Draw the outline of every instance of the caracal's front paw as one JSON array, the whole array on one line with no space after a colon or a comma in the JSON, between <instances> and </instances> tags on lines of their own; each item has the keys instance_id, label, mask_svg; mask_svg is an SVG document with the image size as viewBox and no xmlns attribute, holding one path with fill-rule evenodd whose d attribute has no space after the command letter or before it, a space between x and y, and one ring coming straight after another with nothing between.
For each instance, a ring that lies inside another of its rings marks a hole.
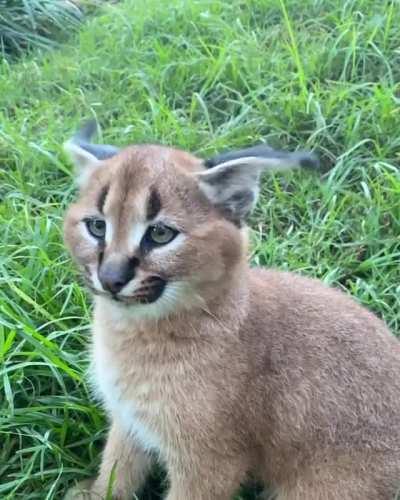
<instances>
[{"instance_id":1,"label":"caracal's front paw","mask_svg":"<svg viewBox=\"0 0 400 500\"><path fill-rule=\"evenodd\" d=\"M68 490L63 500L104 500L102 495L93 491L92 487L95 481L94 479L87 479L78 483L73 487Z\"/></svg>"}]
</instances>

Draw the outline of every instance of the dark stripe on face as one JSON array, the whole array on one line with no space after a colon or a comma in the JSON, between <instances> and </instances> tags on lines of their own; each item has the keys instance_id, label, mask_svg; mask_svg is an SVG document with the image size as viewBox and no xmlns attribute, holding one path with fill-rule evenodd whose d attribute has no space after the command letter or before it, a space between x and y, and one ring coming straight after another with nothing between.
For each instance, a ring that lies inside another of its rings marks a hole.
<instances>
[{"instance_id":1,"label":"dark stripe on face","mask_svg":"<svg viewBox=\"0 0 400 500\"><path fill-rule=\"evenodd\" d=\"M103 240L99 240L97 245L98 251L98 269L100 268L103 261L104 254L105 248L105 241Z\"/></svg>"},{"instance_id":2,"label":"dark stripe on face","mask_svg":"<svg viewBox=\"0 0 400 500\"><path fill-rule=\"evenodd\" d=\"M100 195L97 202L97 207L100 213L103 214L103 209L105 204L106 198L108 194L109 190L109 186L108 185L103 187L100 193Z\"/></svg>"},{"instance_id":3,"label":"dark stripe on face","mask_svg":"<svg viewBox=\"0 0 400 500\"><path fill-rule=\"evenodd\" d=\"M98 256L98 267L99 269L101 265L103 260L104 254L104 246L100 246L102 247L99 247Z\"/></svg>"},{"instance_id":4,"label":"dark stripe on face","mask_svg":"<svg viewBox=\"0 0 400 500\"><path fill-rule=\"evenodd\" d=\"M161 201L160 197L158 193L155 189L152 189L148 200L147 207L147 220L151 220L155 218L160 211L161 209Z\"/></svg>"}]
</instances>

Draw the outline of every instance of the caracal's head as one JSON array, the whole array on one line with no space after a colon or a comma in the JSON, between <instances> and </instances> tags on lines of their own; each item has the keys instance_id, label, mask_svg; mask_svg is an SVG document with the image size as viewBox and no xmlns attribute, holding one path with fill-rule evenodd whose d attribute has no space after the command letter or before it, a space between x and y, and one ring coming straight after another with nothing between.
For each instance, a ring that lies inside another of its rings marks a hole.
<instances>
[{"instance_id":1,"label":"caracal's head","mask_svg":"<svg viewBox=\"0 0 400 500\"><path fill-rule=\"evenodd\" d=\"M244 221L257 200L259 178L263 170L316 166L316 160L311 154L277 152L263 145L218 156L205 161L179 150L153 145L136 145L119 149L112 146L90 144L90 138L97 126L91 122L69 141L65 146L77 168L77 178L80 189L78 199L69 209L65 218L65 241L92 292L136 313L158 318L184 309L204 304L226 290L235 274L246 258L246 240L243 230Z\"/></svg>"}]
</instances>

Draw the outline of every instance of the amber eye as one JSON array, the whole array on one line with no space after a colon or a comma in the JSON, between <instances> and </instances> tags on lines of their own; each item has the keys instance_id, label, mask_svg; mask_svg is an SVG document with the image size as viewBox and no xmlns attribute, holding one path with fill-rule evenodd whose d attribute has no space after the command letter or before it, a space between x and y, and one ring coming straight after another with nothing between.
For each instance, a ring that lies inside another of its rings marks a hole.
<instances>
[{"instance_id":1,"label":"amber eye","mask_svg":"<svg viewBox=\"0 0 400 500\"><path fill-rule=\"evenodd\" d=\"M93 236L98 239L104 239L106 231L106 224L104 220L96 218L90 218L85 220L85 222L88 232Z\"/></svg>"},{"instance_id":2,"label":"amber eye","mask_svg":"<svg viewBox=\"0 0 400 500\"><path fill-rule=\"evenodd\" d=\"M154 243L158 245L164 245L168 243L173 240L178 233L178 231L160 223L149 227L147 234L149 240Z\"/></svg>"}]
</instances>

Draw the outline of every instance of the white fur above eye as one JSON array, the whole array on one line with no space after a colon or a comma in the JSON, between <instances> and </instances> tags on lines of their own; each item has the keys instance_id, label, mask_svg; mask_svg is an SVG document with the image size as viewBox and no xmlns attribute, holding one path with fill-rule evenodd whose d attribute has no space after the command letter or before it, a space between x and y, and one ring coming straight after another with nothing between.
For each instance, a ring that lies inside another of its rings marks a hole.
<instances>
[{"instance_id":1,"label":"white fur above eye","mask_svg":"<svg viewBox=\"0 0 400 500\"><path fill-rule=\"evenodd\" d=\"M111 221L107 220L106 221L106 230L105 239L106 245L109 245L112 241L114 233L114 229L112 224Z\"/></svg>"},{"instance_id":2,"label":"white fur above eye","mask_svg":"<svg viewBox=\"0 0 400 500\"><path fill-rule=\"evenodd\" d=\"M128 248L130 253L134 253L140 246L140 244L150 224L143 222L136 222L131 229L128 238Z\"/></svg>"}]
</instances>

